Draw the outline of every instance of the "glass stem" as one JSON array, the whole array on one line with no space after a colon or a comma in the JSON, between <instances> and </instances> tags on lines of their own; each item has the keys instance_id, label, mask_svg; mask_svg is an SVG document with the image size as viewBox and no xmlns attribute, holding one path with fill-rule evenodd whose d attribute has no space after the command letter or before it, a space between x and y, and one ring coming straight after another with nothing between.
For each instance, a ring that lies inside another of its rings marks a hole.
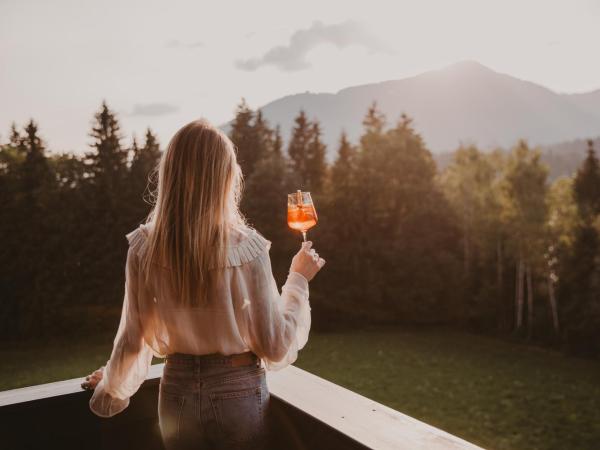
<instances>
[{"instance_id":1,"label":"glass stem","mask_svg":"<svg viewBox=\"0 0 600 450\"><path fill-rule=\"evenodd\" d=\"M302 231L303 239L304 242L306 242L306 231Z\"/></svg>"}]
</instances>

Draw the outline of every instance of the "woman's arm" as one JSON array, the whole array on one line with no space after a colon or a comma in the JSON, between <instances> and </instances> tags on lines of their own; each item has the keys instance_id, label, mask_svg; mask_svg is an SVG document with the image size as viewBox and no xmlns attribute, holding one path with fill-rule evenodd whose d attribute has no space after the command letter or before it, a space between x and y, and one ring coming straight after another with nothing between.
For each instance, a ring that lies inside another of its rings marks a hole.
<instances>
[{"instance_id":1,"label":"woman's arm","mask_svg":"<svg viewBox=\"0 0 600 450\"><path fill-rule=\"evenodd\" d=\"M308 282L326 262L310 251L310 243L305 243L294 259L287 279L280 294L273 276L268 250L262 253L244 269L246 272L243 278L246 286L242 286L241 292L245 292L241 307L246 319L246 339L248 347L263 360L268 370L278 370L294 362L297 358L298 352L307 342L311 324Z\"/></svg>"},{"instance_id":2,"label":"woman's arm","mask_svg":"<svg viewBox=\"0 0 600 450\"><path fill-rule=\"evenodd\" d=\"M110 358L103 371L102 378L95 388L94 393L90 401L90 408L96 414L102 417L110 417L124 410L129 405L129 399L139 388L145 379L152 359L153 353L150 347L145 343L143 335L144 327L140 314L139 302L143 300L144 287L140 285L139 266L139 257L131 245L127 253L125 288L123 305L120 322Z\"/></svg>"}]
</instances>

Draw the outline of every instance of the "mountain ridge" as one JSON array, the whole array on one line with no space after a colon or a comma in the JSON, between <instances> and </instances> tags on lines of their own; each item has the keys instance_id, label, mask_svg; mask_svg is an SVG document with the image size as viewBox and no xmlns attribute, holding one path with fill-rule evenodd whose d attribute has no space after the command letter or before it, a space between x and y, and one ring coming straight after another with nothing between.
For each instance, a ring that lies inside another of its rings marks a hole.
<instances>
[{"instance_id":1,"label":"mountain ridge","mask_svg":"<svg viewBox=\"0 0 600 450\"><path fill-rule=\"evenodd\" d=\"M273 126L280 124L285 142L289 139L295 117L302 108L310 119L318 119L322 125L323 139L328 148L328 159L333 159L341 131L345 130L351 141L357 142L362 130L362 120L369 106L375 101L388 120L388 125L393 125L404 112L413 119L416 131L420 133L429 149L434 153L450 152L462 143L473 143L483 148L510 147L520 139L526 139L533 145L548 145L558 142L600 135L600 89L585 93L570 94L558 93L542 85L495 71L475 61L461 61L442 68L396 80L390 80L345 87L334 93L316 93L308 92L292 94L274 100L259 108L268 122Z\"/></svg>"}]
</instances>

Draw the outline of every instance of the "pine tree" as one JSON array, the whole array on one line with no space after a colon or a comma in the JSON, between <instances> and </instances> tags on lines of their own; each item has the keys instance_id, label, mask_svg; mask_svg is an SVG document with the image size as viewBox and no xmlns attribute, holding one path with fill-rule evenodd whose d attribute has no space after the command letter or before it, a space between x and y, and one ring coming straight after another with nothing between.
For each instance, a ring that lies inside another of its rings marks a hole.
<instances>
[{"instance_id":1,"label":"pine tree","mask_svg":"<svg viewBox=\"0 0 600 450\"><path fill-rule=\"evenodd\" d=\"M142 220L149 212L150 205L153 201L152 197L157 182L155 170L161 155L160 152L160 146L157 138L149 127L145 135L145 142L142 148L139 147L134 137L131 150L132 154L132 160L129 179L132 195L131 201L132 223L136 223Z\"/></svg>"},{"instance_id":2,"label":"pine tree","mask_svg":"<svg viewBox=\"0 0 600 450\"><path fill-rule=\"evenodd\" d=\"M600 228L598 219L600 211L600 169L591 140L588 144L588 156L579 169L575 178L573 192L579 214L581 220L576 229L571 258L567 258L561 268L561 298L565 299L561 305L566 343L571 352L585 354L600 354Z\"/></svg>"},{"instance_id":3,"label":"pine tree","mask_svg":"<svg viewBox=\"0 0 600 450\"><path fill-rule=\"evenodd\" d=\"M32 118L25 129L25 135L21 139L18 145L22 148L25 153L25 160L23 164L23 174L22 178L23 186L23 191L30 202L34 202L38 196L38 192L52 177L50 168L45 153L45 147L43 142L38 135L38 127Z\"/></svg>"},{"instance_id":4,"label":"pine tree","mask_svg":"<svg viewBox=\"0 0 600 450\"><path fill-rule=\"evenodd\" d=\"M335 186L335 190L346 191L350 188L355 162L356 154L356 149L348 140L346 132L343 131L340 138L337 157L332 168L332 185Z\"/></svg>"},{"instance_id":5,"label":"pine tree","mask_svg":"<svg viewBox=\"0 0 600 450\"><path fill-rule=\"evenodd\" d=\"M146 132L145 139L144 148L143 146L143 151L145 155L150 155L150 160L155 161L160 158L160 145L158 139L149 127Z\"/></svg>"},{"instance_id":6,"label":"pine tree","mask_svg":"<svg viewBox=\"0 0 600 450\"><path fill-rule=\"evenodd\" d=\"M360 280L362 269L360 248L356 245L360 238L360 232L364 224L359 219L362 213L359 201L360 189L357 183L357 168L356 164L357 148L348 141L346 133L342 132L340 139L336 158L331 169L330 182L327 187L325 206L320 214L321 220L327 224L323 239L323 253L329 255L329 286L323 286L328 289L331 306L337 308L342 307L353 301L355 285L349 286L344 281L348 279Z\"/></svg>"},{"instance_id":7,"label":"pine tree","mask_svg":"<svg viewBox=\"0 0 600 450\"><path fill-rule=\"evenodd\" d=\"M133 169L134 162L139 156L140 150L135 133L134 133L132 137L132 142L128 152L129 153L128 158L130 161L130 169Z\"/></svg>"},{"instance_id":8,"label":"pine tree","mask_svg":"<svg viewBox=\"0 0 600 450\"><path fill-rule=\"evenodd\" d=\"M21 212L22 200L22 185L20 180L25 154L17 148L21 142L21 135L14 122L11 127L8 144L0 145L0 236L4 237L0 250L0 267L2 267L2 276L0 276L0 290L2 298L0 302L0 337L6 340L20 335L20 310L27 297L20 294L28 284L28 271L24 271L21 263L24 251L27 246L23 225L28 223L28 218Z\"/></svg>"},{"instance_id":9,"label":"pine tree","mask_svg":"<svg viewBox=\"0 0 600 450\"><path fill-rule=\"evenodd\" d=\"M248 105L243 97L241 103L237 106L230 133L230 138L237 148L237 160L240 165L245 178L249 178L252 174L255 166L261 157L260 153L262 149L258 146L256 129L257 125L259 128L263 126L261 114L257 123L256 119L256 115Z\"/></svg>"},{"instance_id":10,"label":"pine tree","mask_svg":"<svg viewBox=\"0 0 600 450\"><path fill-rule=\"evenodd\" d=\"M52 235L49 217L53 212L51 206L51 201L54 191L53 174L45 153L45 145L38 133L38 125L31 119L25 128L25 133L20 143L26 155L20 168L21 174L20 178L21 184L20 190L22 195L17 205L18 213L16 218L22 238L13 235L22 245L19 254L21 274L28 282L22 286L19 308L23 314L17 317L22 322L18 325L22 332L28 331L41 336L45 333L48 314L48 302L44 287L48 285L48 277L52 275L47 271L47 265L53 265L55 255L50 244L55 241L47 238ZM38 255L45 255L44 259L40 259Z\"/></svg>"},{"instance_id":11,"label":"pine tree","mask_svg":"<svg viewBox=\"0 0 600 450\"><path fill-rule=\"evenodd\" d=\"M120 126L115 115L108 107L104 100L99 111L95 116L96 123L94 124L90 135L94 140L91 145L94 150L87 155L90 163L93 178L96 185L112 202L118 195L126 172L128 151L121 146Z\"/></svg>"},{"instance_id":12,"label":"pine tree","mask_svg":"<svg viewBox=\"0 0 600 450\"><path fill-rule=\"evenodd\" d=\"M386 125L386 120L385 116L378 108L376 102L373 102L369 108L365 117L362 122L364 131L363 135L361 137L361 147L368 149L370 145L375 145L378 143L378 139L382 137L384 129Z\"/></svg>"},{"instance_id":13,"label":"pine tree","mask_svg":"<svg viewBox=\"0 0 600 450\"><path fill-rule=\"evenodd\" d=\"M575 198L579 208L580 214L583 220L589 223L596 215L600 214L600 165L595 153L593 146L593 141L589 139L588 144L587 156L582 165L578 170L575 178L574 189Z\"/></svg>"},{"instance_id":14,"label":"pine tree","mask_svg":"<svg viewBox=\"0 0 600 450\"><path fill-rule=\"evenodd\" d=\"M143 147L139 148L135 139L133 139L132 150L133 154L131 168L132 176L146 180L148 176L156 166L161 156L160 149L160 145L157 138L150 128L148 128L145 135L145 141Z\"/></svg>"},{"instance_id":15,"label":"pine tree","mask_svg":"<svg viewBox=\"0 0 600 450\"><path fill-rule=\"evenodd\" d=\"M386 121L374 103L369 109L363 123L365 127L356 159L356 189L352 189L347 198L357 206L351 222L358 227L351 241L361 261L361 271L355 278L355 295L359 298L370 298L369 305L353 305L364 313L385 320L418 321L453 320L461 310L455 303L461 301L459 277L460 272L457 229L454 225L450 208L435 182L436 169L431 154L407 117L403 117L394 128L385 131Z\"/></svg>"},{"instance_id":16,"label":"pine tree","mask_svg":"<svg viewBox=\"0 0 600 450\"><path fill-rule=\"evenodd\" d=\"M276 127L273 135L272 146L273 153L279 156L280 158L283 154L283 139L282 139L280 126L279 123Z\"/></svg>"},{"instance_id":17,"label":"pine tree","mask_svg":"<svg viewBox=\"0 0 600 450\"><path fill-rule=\"evenodd\" d=\"M385 136L383 132L386 125L386 119L383 113L378 110L376 102L373 102L363 120L363 133L360 138L360 150L358 156L358 165L362 168L357 175L359 184L363 187L358 193L357 202L365 204L373 198L377 198L378 192L381 187L378 182L379 178L378 173L380 160L385 167L385 157L384 153L387 145ZM372 218L363 210L363 216L360 220L366 225ZM364 246L369 245L365 241Z\"/></svg>"},{"instance_id":18,"label":"pine tree","mask_svg":"<svg viewBox=\"0 0 600 450\"><path fill-rule=\"evenodd\" d=\"M23 138L18 130L17 126L14 122L11 124L11 128L9 136L9 145L21 153L25 154L25 149L23 145Z\"/></svg>"},{"instance_id":19,"label":"pine tree","mask_svg":"<svg viewBox=\"0 0 600 450\"><path fill-rule=\"evenodd\" d=\"M274 137L274 131L270 128L268 123L264 117L262 111L258 110L255 117L254 123L252 128L253 132L253 137L255 144L255 149L254 153L255 157L255 163L264 157L272 150Z\"/></svg>"},{"instance_id":20,"label":"pine tree","mask_svg":"<svg viewBox=\"0 0 600 450\"><path fill-rule=\"evenodd\" d=\"M326 152L326 146L321 140L321 132L319 122L313 121L310 130L310 139L307 146L306 169L305 177L306 183L306 190L319 194L322 190L326 175L327 167L325 158Z\"/></svg>"},{"instance_id":21,"label":"pine tree","mask_svg":"<svg viewBox=\"0 0 600 450\"><path fill-rule=\"evenodd\" d=\"M577 229L571 258L567 259L561 268L561 298L565 300L561 301L560 309L565 339L568 351L575 354L590 355L600 355L600 236L597 229L590 224L582 223Z\"/></svg>"},{"instance_id":22,"label":"pine tree","mask_svg":"<svg viewBox=\"0 0 600 450\"><path fill-rule=\"evenodd\" d=\"M90 135L93 139L91 144L92 150L86 154L86 159L91 175L86 194L88 200L85 207L88 216L87 233L89 253L83 256L87 268L95 277L88 288L94 289L98 298L110 303L119 301L120 291L116 284L104 282L108 279L122 281L123 273L116 261L120 261L126 256L126 241L123 236L132 228L131 217L132 211L129 193L131 189L128 184L128 159L129 149L122 146L120 126L114 112L103 102L99 111L95 114L94 121Z\"/></svg>"},{"instance_id":23,"label":"pine tree","mask_svg":"<svg viewBox=\"0 0 600 450\"><path fill-rule=\"evenodd\" d=\"M302 109L295 119L295 123L290 141L288 147L289 162L291 174L291 178L299 190L308 191L308 167L309 151L308 149L312 135L311 130L311 125L304 111Z\"/></svg>"}]
</instances>

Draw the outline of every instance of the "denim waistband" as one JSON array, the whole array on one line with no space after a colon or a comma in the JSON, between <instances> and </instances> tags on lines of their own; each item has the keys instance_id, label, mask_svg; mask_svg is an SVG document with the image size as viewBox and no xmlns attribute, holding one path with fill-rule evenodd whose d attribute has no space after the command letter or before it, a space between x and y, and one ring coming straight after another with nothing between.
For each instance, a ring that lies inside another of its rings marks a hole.
<instances>
[{"instance_id":1,"label":"denim waistband","mask_svg":"<svg viewBox=\"0 0 600 450\"><path fill-rule=\"evenodd\" d=\"M260 360L253 352L250 351L238 354L224 355L219 353L215 353L200 355L177 353L170 354L166 356L166 365L193 367L191 366L210 366L231 367L236 365L234 360L241 358L248 358L248 365L258 365Z\"/></svg>"}]
</instances>

